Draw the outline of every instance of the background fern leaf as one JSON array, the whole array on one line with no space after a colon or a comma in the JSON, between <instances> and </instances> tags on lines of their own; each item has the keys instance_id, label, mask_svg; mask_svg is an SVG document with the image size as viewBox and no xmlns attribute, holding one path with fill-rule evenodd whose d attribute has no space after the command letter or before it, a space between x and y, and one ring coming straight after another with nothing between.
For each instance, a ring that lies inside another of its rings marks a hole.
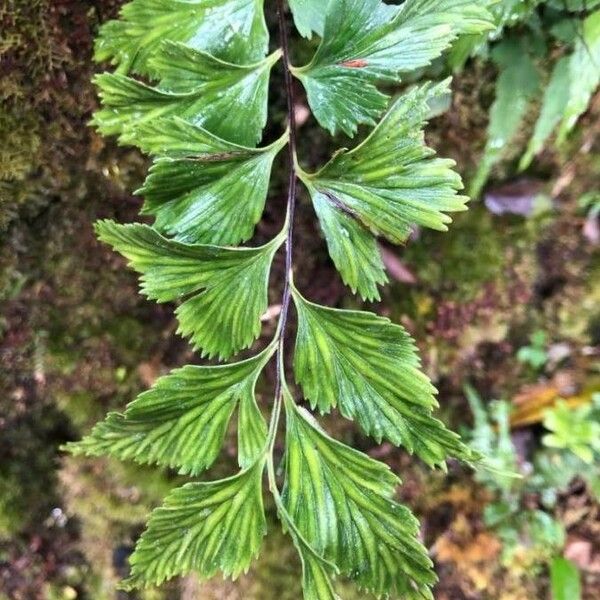
<instances>
[{"instance_id":1,"label":"background fern leaf","mask_svg":"<svg viewBox=\"0 0 600 600\"><path fill-rule=\"evenodd\" d=\"M527 150L520 162L520 170L528 167L537 153L541 150L545 142L550 136L560 121L568 101L570 78L570 57L563 57L555 64L549 83L545 90L540 113L535 125L534 131L528 145Z\"/></svg>"},{"instance_id":2,"label":"background fern leaf","mask_svg":"<svg viewBox=\"0 0 600 600\"><path fill-rule=\"evenodd\" d=\"M496 83L496 96L490 112L490 119L487 132L488 137L483 156L469 190L471 197L478 197L489 176L492 168L500 159L521 126L528 107L539 91L540 78L535 65L524 44L514 40L508 39L501 42L494 50L493 57L501 72Z\"/></svg>"},{"instance_id":3,"label":"background fern leaf","mask_svg":"<svg viewBox=\"0 0 600 600\"><path fill-rule=\"evenodd\" d=\"M579 117L586 111L593 93L600 84L600 10L596 10L583 21L581 36L576 39L574 51L570 61L570 75L569 98L565 107L565 112L558 133L558 143L564 142L568 133L572 130Z\"/></svg>"}]
</instances>

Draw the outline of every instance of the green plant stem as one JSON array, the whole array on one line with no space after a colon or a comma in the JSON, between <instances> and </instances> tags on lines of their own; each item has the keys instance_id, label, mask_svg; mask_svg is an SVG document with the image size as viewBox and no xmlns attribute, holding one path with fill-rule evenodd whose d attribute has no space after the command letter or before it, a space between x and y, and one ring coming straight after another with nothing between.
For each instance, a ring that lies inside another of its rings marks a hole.
<instances>
[{"instance_id":1,"label":"green plant stem","mask_svg":"<svg viewBox=\"0 0 600 600\"><path fill-rule=\"evenodd\" d=\"M293 81L290 68L288 35L284 0L277 0L278 23L280 42L283 54L284 79L286 92L289 134L288 147L288 164L289 174L288 179L286 220L287 228L285 244L285 264L284 287L278 326L278 343L276 359L276 379L273 410L269 427L267 463L269 486L277 501L280 495L277 488L273 458L275 440L281 411L283 388L285 380L284 347L286 328L291 297L293 240L293 231L296 196L297 176L295 167L296 163L296 124L295 119Z\"/></svg>"}]
</instances>

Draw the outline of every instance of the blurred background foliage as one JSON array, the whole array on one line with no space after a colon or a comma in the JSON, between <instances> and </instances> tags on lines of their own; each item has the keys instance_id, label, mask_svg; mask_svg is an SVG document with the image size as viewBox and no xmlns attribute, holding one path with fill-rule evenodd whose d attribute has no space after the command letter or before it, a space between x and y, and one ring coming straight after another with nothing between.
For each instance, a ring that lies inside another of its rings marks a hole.
<instances>
[{"instance_id":1,"label":"blurred background foliage","mask_svg":"<svg viewBox=\"0 0 600 600\"><path fill-rule=\"evenodd\" d=\"M600 228L600 126L598 1L550 0L546 2L503 0L495 5L499 28L487 39L461 38L447 60L434 64L422 77L438 78L454 71L453 97L433 109L427 140L443 155L453 157L476 198L446 234L418 231L404 248L381 247L393 285L384 290L380 309L412 332L420 343L426 368L440 389L441 416L488 456L488 467L474 474L458 464L449 464L449 474L433 473L391 445L376 446L334 415L325 421L338 436L390 464L405 481L398 495L418 513L440 577L437 599L596 598L600 583L600 468L598 462L600 366ZM162 590L135 594L116 591L116 583L127 571L127 558L149 512L178 477L106 460L77 460L60 455L59 444L77 438L110 408L121 408L168 369L196 359L177 335L169 307L154 305L139 297L135 280L122 261L94 240L91 225L99 217L134 220L142 201L130 193L142 182L147 162L135 151L100 138L86 125L97 103L91 79L93 38L99 24L119 13L119 0L3 0L0 4L0 480L0 600L143 599L295 600L300 597L297 559L286 538L274 526L256 568L236 582L177 580ZM332 269L306 198L300 197L296 256L297 282L315 300L341 306L357 306ZM303 161L315 166L347 138L332 140L315 126L299 93L297 109ZM283 164L276 170L272 198L258 234L268 235L282 215ZM282 121L281 73L273 73L273 123ZM226 452L212 475L227 473L235 459L235 431ZM315 40L296 46L297 63L311 53ZM264 386L262 403L270 405L270 386ZM281 294L274 285L272 305ZM343 598L364 598L348 591Z\"/></svg>"}]
</instances>

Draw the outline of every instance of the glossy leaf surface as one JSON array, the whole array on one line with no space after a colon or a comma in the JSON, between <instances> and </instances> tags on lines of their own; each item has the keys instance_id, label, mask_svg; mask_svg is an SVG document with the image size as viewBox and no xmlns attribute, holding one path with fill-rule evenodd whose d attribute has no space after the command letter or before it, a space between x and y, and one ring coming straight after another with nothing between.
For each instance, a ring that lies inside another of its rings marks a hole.
<instances>
[{"instance_id":1,"label":"glossy leaf surface","mask_svg":"<svg viewBox=\"0 0 600 600\"><path fill-rule=\"evenodd\" d=\"M237 144L253 146L259 142L267 119L267 98L270 69L280 56L279 50L259 63L242 65L225 62L210 55L176 43L164 43L152 62L160 82L158 86L154 87L120 74L101 74L95 78L104 107L95 113L93 122L102 134L109 135L119 135L134 127L162 117L177 116L206 129L215 135Z\"/></svg>"},{"instance_id":2,"label":"glossy leaf surface","mask_svg":"<svg viewBox=\"0 0 600 600\"><path fill-rule=\"evenodd\" d=\"M262 0L132 0L121 9L121 19L110 21L103 26L96 41L95 58L99 61L109 60L118 67L119 72L125 73L129 71L149 76L155 73L150 63L161 41L172 41L181 42L195 49L208 52L224 60L240 63L246 63L261 59L267 53L268 35L264 19Z\"/></svg>"},{"instance_id":3,"label":"glossy leaf surface","mask_svg":"<svg viewBox=\"0 0 600 600\"><path fill-rule=\"evenodd\" d=\"M462 186L460 178L452 169L454 163L449 160L434 158L434 152L425 145L421 129L429 111L428 102L447 92L447 82L433 86L428 84L415 88L398 99L366 140L351 151L341 149L318 173L301 175L310 192L328 243L329 251L344 280L364 297L377 298L376 285L385 281L380 258L374 250L375 243L371 235L381 235L395 243L406 242L415 225L446 231L451 218L444 213L465 210L467 198L456 193ZM358 225L349 225L351 217Z\"/></svg>"},{"instance_id":4,"label":"glossy leaf surface","mask_svg":"<svg viewBox=\"0 0 600 600\"><path fill-rule=\"evenodd\" d=\"M313 31L317 34L322 37L324 26L328 3L336 0L289 0L289 4L294 20L296 27L303 37L311 38Z\"/></svg>"},{"instance_id":5,"label":"glossy leaf surface","mask_svg":"<svg viewBox=\"0 0 600 600\"><path fill-rule=\"evenodd\" d=\"M235 577L247 570L252 560L257 554L266 531L261 485L263 462L259 463L231 478L213 482L189 483L170 492L163 505L151 514L147 529L142 535L130 560L132 568L130 578L124 583L130 587L156 585L175 576L195 572L202 578L209 578L219 572L226 576Z\"/></svg>"},{"instance_id":6,"label":"glossy leaf surface","mask_svg":"<svg viewBox=\"0 0 600 600\"><path fill-rule=\"evenodd\" d=\"M432 598L428 586L436 581L430 560L416 537L419 524L407 508L393 501L395 486L400 482L386 465L373 460L359 452L332 439L323 432L309 414L289 401L286 405L287 423L286 446L286 479L284 491L284 503L297 526L314 549L339 567L341 571L357 581L362 587L379 595L393 590L402 598Z\"/></svg>"},{"instance_id":7,"label":"glossy leaf surface","mask_svg":"<svg viewBox=\"0 0 600 600\"><path fill-rule=\"evenodd\" d=\"M156 216L154 227L180 241L229 245L248 240L253 234L255 224L260 220L267 196L273 160L287 140L287 134L270 146L258 149L236 145L215 137L205 130L179 119L165 119L149 125L143 131L128 139L165 155L156 159L142 188L137 192L145 197L143 212Z\"/></svg>"},{"instance_id":8,"label":"glossy leaf surface","mask_svg":"<svg viewBox=\"0 0 600 600\"><path fill-rule=\"evenodd\" d=\"M431 416L431 412L437 405L434 395L436 391L427 377L421 372L419 359L413 341L402 327L369 312L333 309L307 302L296 290L294 298L299 320L294 362L295 376L310 404L325 414L337 406L344 417L356 420L360 427L379 442L384 438L415 453L430 465L443 464L447 454L470 460L471 453L455 434L446 429L441 422Z\"/></svg>"},{"instance_id":9,"label":"glossy leaf surface","mask_svg":"<svg viewBox=\"0 0 600 600\"><path fill-rule=\"evenodd\" d=\"M318 217L320 226L325 238L330 256L341 276L344 283L350 287L354 293L358 292L364 299L379 300L378 285L383 285L388 281L381 256L375 236L344 206L340 204L335 196L324 194L309 186L315 211Z\"/></svg>"},{"instance_id":10,"label":"glossy leaf surface","mask_svg":"<svg viewBox=\"0 0 600 600\"><path fill-rule=\"evenodd\" d=\"M492 18L485 7L486 1L470 2L463 0L408 0L399 6L389 6L378 0L337 0L328 5L321 44L309 64L294 71L306 89L310 106L319 123L333 134L340 130L353 136L359 124L375 125L375 120L386 108L388 97L377 90L375 84L379 81L398 81L401 72L425 66L442 53L458 35L465 33L477 33L492 27Z\"/></svg>"}]
</instances>

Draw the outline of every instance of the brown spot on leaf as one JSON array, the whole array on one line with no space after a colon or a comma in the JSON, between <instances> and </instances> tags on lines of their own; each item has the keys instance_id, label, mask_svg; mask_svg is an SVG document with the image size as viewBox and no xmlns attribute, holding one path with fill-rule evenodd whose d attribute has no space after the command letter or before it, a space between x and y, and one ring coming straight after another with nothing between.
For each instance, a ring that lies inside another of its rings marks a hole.
<instances>
[{"instance_id":1,"label":"brown spot on leaf","mask_svg":"<svg viewBox=\"0 0 600 600\"><path fill-rule=\"evenodd\" d=\"M361 68L365 67L369 64L366 60L362 59L351 59L353 60L348 60L341 63L339 64L342 66L350 68Z\"/></svg>"},{"instance_id":2,"label":"brown spot on leaf","mask_svg":"<svg viewBox=\"0 0 600 600\"><path fill-rule=\"evenodd\" d=\"M358 218L357 214L352 208L348 206L338 197L328 190L321 189L320 191L336 208L342 212L347 214L355 218Z\"/></svg>"}]
</instances>

